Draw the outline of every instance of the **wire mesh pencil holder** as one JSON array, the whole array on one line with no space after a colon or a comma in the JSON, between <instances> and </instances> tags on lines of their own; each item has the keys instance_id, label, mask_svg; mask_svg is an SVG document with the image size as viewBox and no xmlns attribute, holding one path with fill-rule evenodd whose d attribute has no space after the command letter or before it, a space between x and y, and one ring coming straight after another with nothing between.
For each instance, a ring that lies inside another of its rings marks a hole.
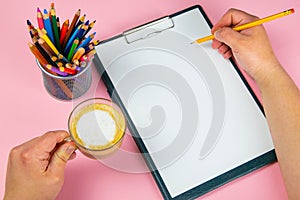
<instances>
[{"instance_id":1,"label":"wire mesh pencil holder","mask_svg":"<svg viewBox=\"0 0 300 200\"><path fill-rule=\"evenodd\" d=\"M90 59L87 64L80 72L75 75L65 77L61 76L54 75L45 70L40 64L37 59L36 61L40 69L41 69L43 78L44 86L49 94L57 99L66 101L71 100L78 98L87 92L91 85L92 79L92 72L91 67L92 59Z\"/></svg>"}]
</instances>

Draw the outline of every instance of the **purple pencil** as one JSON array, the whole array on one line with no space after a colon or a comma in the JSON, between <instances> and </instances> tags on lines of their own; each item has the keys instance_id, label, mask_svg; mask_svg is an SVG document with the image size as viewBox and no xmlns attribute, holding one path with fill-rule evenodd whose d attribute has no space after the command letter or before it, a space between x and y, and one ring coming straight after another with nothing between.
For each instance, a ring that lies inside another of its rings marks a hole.
<instances>
[{"instance_id":1,"label":"purple pencil","mask_svg":"<svg viewBox=\"0 0 300 200\"><path fill-rule=\"evenodd\" d=\"M62 76L68 76L68 73L63 72L61 71L56 67L49 64L48 65L47 63L46 68L55 73Z\"/></svg>"}]
</instances>

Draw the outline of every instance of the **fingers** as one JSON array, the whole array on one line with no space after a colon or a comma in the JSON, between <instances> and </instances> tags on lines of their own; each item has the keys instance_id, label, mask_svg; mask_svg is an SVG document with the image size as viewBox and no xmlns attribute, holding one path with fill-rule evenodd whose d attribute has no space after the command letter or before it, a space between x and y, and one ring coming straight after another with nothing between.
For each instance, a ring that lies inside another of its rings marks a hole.
<instances>
[{"instance_id":1,"label":"fingers","mask_svg":"<svg viewBox=\"0 0 300 200\"><path fill-rule=\"evenodd\" d=\"M73 152L69 158L69 160L72 160L76 158L76 152Z\"/></svg>"},{"instance_id":2,"label":"fingers","mask_svg":"<svg viewBox=\"0 0 300 200\"><path fill-rule=\"evenodd\" d=\"M243 24L251 22L258 19L257 17L240 10L234 9L229 9L217 23L216 23L211 32L214 34L218 29L225 27L234 27Z\"/></svg>"},{"instance_id":3,"label":"fingers","mask_svg":"<svg viewBox=\"0 0 300 200\"><path fill-rule=\"evenodd\" d=\"M74 152L76 149L75 144L72 142L67 142L58 147L56 151L53 154L48 167L47 171L58 176L63 176L65 168L66 163L69 159L73 159L75 156Z\"/></svg>"},{"instance_id":4,"label":"fingers","mask_svg":"<svg viewBox=\"0 0 300 200\"><path fill-rule=\"evenodd\" d=\"M222 43L226 44L228 46L235 51L238 51L240 45L239 44L242 40L243 42L245 36L234 30L230 28L225 27L218 30L214 33L215 39Z\"/></svg>"},{"instance_id":5,"label":"fingers","mask_svg":"<svg viewBox=\"0 0 300 200\"><path fill-rule=\"evenodd\" d=\"M220 41L214 39L212 43L212 47L213 49L217 49L220 54L222 54L225 59L228 59L232 57L232 52L230 48L231 47L229 47L225 44L220 42Z\"/></svg>"},{"instance_id":6,"label":"fingers","mask_svg":"<svg viewBox=\"0 0 300 200\"><path fill-rule=\"evenodd\" d=\"M55 148L58 143L62 142L65 138L69 136L69 133L65 131L59 130L55 131L50 131L39 137L40 142L39 143L41 149L42 147L44 151L49 153Z\"/></svg>"}]
</instances>

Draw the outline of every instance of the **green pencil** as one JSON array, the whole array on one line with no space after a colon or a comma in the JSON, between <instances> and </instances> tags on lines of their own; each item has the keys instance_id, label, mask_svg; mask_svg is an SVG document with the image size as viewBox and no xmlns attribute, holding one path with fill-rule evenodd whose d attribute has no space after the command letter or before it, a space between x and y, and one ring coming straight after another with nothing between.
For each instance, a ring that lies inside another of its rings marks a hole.
<instances>
[{"instance_id":1,"label":"green pencil","mask_svg":"<svg viewBox=\"0 0 300 200\"><path fill-rule=\"evenodd\" d=\"M71 61L72 57L73 57L74 51L77 47L79 42L79 40L80 39L76 38L73 43L69 52L68 56L68 60Z\"/></svg>"},{"instance_id":2,"label":"green pencil","mask_svg":"<svg viewBox=\"0 0 300 200\"><path fill-rule=\"evenodd\" d=\"M56 14L54 9L51 9L52 22L52 26L54 34L54 36L57 49L58 47L59 52L61 52L61 49L59 35L57 25L57 23Z\"/></svg>"}]
</instances>

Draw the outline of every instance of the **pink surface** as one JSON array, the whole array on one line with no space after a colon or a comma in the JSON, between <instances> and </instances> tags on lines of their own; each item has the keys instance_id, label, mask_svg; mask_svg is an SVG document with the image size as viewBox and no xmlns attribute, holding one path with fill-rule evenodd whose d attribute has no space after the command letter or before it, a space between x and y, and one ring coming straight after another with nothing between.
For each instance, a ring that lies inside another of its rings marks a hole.
<instances>
[{"instance_id":1,"label":"pink surface","mask_svg":"<svg viewBox=\"0 0 300 200\"><path fill-rule=\"evenodd\" d=\"M39 135L49 130L60 129L67 129L67 122L68 116L75 104L84 99L91 97L108 97L106 90L98 75L94 73L94 82L88 94L75 102L61 102L50 97L44 89L41 74L26 44L30 39L27 32L26 19L30 19L36 25L35 15L36 7L49 8L51 1L23 1L11 0L6 1L0 13L1 24L4 30L0 38L2 46L1 50L2 60L0 84L1 82L1 116L2 138L0 142L0 199L4 192L5 177L8 153L12 147ZM220 1L214 0L132 0L126 1L114 0L86 1L89 2L65 0L55 3L57 14L62 22L67 18L72 18L77 9L81 8L90 20L98 20L94 29L98 34L97 39L106 39L127 29L175 12L196 4L202 5L214 24L229 7L239 8L262 17L293 7L296 9L296 13L292 16L269 23L265 25L278 58L295 81L300 87L300 62L299 58L300 12L299 0L245 0L241 1L235 0ZM98 162L84 157L78 152L78 157L67 165L65 183L58 199L71 199L75 200L84 199L94 200L99 199L163 199L150 173L128 173L110 168ZM204 200L247 199L283 200L287 198L278 164L275 163L230 183L200 198ZM136 147L128 133L122 147L128 151L137 152ZM146 170L143 161L138 159L132 162L141 170Z\"/></svg>"}]
</instances>

